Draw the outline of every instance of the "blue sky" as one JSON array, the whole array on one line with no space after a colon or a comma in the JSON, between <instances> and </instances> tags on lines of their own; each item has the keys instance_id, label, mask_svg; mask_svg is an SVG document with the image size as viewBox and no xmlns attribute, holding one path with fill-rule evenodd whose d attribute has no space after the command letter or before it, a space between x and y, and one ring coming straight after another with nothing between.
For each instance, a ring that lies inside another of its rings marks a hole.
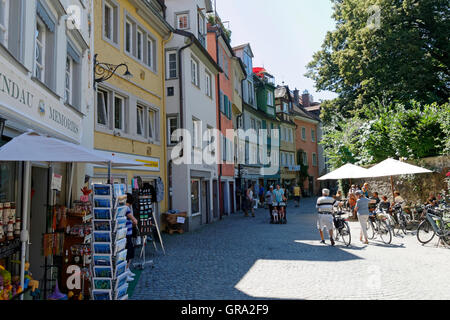
<instances>
[{"instance_id":1,"label":"blue sky","mask_svg":"<svg viewBox=\"0 0 450 320\"><path fill-rule=\"evenodd\" d=\"M315 101L335 98L335 94L331 92L317 92L313 81L305 77L307 63L311 61L314 52L320 50L327 31L332 31L336 26L332 17L332 4L330 0L217 0L217 11L223 22L230 21L224 25L232 30L231 45L235 46L249 42L255 55L254 66L264 66L269 72L275 76L276 83L281 85L283 80L292 90L296 87L302 92L306 89L313 95Z\"/></svg>"}]
</instances>

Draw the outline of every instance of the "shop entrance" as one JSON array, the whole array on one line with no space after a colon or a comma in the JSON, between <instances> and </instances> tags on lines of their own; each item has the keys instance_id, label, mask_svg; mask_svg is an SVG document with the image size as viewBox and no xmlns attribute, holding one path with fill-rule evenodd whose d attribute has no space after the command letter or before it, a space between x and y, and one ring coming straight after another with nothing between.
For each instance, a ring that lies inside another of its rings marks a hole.
<instances>
[{"instance_id":1,"label":"shop entrance","mask_svg":"<svg viewBox=\"0 0 450 320\"><path fill-rule=\"evenodd\" d=\"M44 278L44 271L45 259L42 253L42 248L43 234L47 232L47 206L49 198L48 185L49 170L48 168L32 166L31 183L31 189L30 226L30 242L28 256L29 256L28 260L30 263L30 270L33 275L33 278L42 281Z\"/></svg>"},{"instance_id":2,"label":"shop entrance","mask_svg":"<svg viewBox=\"0 0 450 320\"><path fill-rule=\"evenodd\" d=\"M201 190L202 198L202 207L201 205L202 211L202 224L206 224L210 223L210 214L209 195L209 181L205 180L203 181L202 182L202 192Z\"/></svg>"},{"instance_id":3,"label":"shop entrance","mask_svg":"<svg viewBox=\"0 0 450 320\"><path fill-rule=\"evenodd\" d=\"M234 183L232 182L230 182L229 186L230 202L230 206L231 208L230 213L235 213L235 200L234 202L235 197L234 188Z\"/></svg>"}]
</instances>

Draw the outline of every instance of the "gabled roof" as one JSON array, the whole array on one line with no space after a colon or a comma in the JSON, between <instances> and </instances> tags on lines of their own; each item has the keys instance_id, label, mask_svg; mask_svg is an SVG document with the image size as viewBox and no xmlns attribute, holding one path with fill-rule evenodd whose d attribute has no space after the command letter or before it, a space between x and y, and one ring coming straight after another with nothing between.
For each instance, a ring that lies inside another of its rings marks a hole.
<instances>
[{"instance_id":1,"label":"gabled roof","mask_svg":"<svg viewBox=\"0 0 450 320\"><path fill-rule=\"evenodd\" d=\"M232 48L234 49L232 50L237 51L243 49L247 47L249 48L251 55L252 59L254 56L254 55L249 42L245 44L240 45Z\"/></svg>"},{"instance_id":2,"label":"gabled roof","mask_svg":"<svg viewBox=\"0 0 450 320\"><path fill-rule=\"evenodd\" d=\"M189 32L182 30L177 29L173 31L175 32L173 33L181 35L190 39L195 46L202 52L207 59L214 67L220 74L224 71L222 69L211 56L204 46L202 45L195 35L190 32Z\"/></svg>"}]
</instances>

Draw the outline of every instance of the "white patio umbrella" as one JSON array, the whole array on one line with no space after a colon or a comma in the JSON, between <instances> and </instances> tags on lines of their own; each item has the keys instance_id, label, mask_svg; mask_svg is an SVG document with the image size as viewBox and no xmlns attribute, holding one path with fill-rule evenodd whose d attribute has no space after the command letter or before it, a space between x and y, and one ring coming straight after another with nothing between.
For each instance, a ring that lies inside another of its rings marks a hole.
<instances>
[{"instance_id":1,"label":"white patio umbrella","mask_svg":"<svg viewBox=\"0 0 450 320\"><path fill-rule=\"evenodd\" d=\"M111 153L111 156L106 156L97 152L69 142L46 136L40 135L33 131L29 131L15 138L0 148L0 161L20 161L25 162L24 183L24 195L30 194L31 166L31 162L61 162L72 163L76 162L83 163L98 163L107 165L109 176L112 166L118 167L123 166L142 166L143 164L136 161L120 158ZM21 286L24 287L24 273L26 245L28 241L28 231L26 228L28 218L27 215L30 203L28 195L23 198L22 213L23 211L22 220L23 229L21 235L22 248L21 259ZM71 189L73 177L73 164L69 184Z\"/></svg>"},{"instance_id":2,"label":"white patio umbrella","mask_svg":"<svg viewBox=\"0 0 450 320\"><path fill-rule=\"evenodd\" d=\"M368 171L369 170L349 163L317 179L320 180L331 180L350 179L354 179L365 178L369 176Z\"/></svg>"},{"instance_id":3,"label":"white patio umbrella","mask_svg":"<svg viewBox=\"0 0 450 320\"><path fill-rule=\"evenodd\" d=\"M393 176L402 175L414 174L425 173L433 173L429 170L418 166L413 165L397 160L389 158L368 169L369 177L390 177L391 184L392 194L394 193Z\"/></svg>"}]
</instances>

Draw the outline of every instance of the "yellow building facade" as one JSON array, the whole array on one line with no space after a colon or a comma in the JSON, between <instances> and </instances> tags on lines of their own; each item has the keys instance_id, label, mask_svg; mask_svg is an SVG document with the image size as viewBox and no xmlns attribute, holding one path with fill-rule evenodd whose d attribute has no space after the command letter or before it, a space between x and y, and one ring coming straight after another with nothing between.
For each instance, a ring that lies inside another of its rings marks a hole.
<instances>
[{"instance_id":1,"label":"yellow building facade","mask_svg":"<svg viewBox=\"0 0 450 320\"><path fill-rule=\"evenodd\" d=\"M113 152L119 156L144 162L146 166L112 169L113 183L126 183L130 193L132 178L141 177L143 181L155 185L160 177L164 184L164 200L158 203L157 212L166 212L168 204L167 162L166 156L167 134L165 100L165 45L172 37L171 27L164 21L163 9L158 1L120 0L94 0L95 50L97 63L96 74L96 86L94 148L105 153ZM93 182L106 182L107 168L94 167ZM111 73L105 72L107 64L118 65L122 64L110 78ZM126 75L127 67L132 76Z\"/></svg>"}]
</instances>

